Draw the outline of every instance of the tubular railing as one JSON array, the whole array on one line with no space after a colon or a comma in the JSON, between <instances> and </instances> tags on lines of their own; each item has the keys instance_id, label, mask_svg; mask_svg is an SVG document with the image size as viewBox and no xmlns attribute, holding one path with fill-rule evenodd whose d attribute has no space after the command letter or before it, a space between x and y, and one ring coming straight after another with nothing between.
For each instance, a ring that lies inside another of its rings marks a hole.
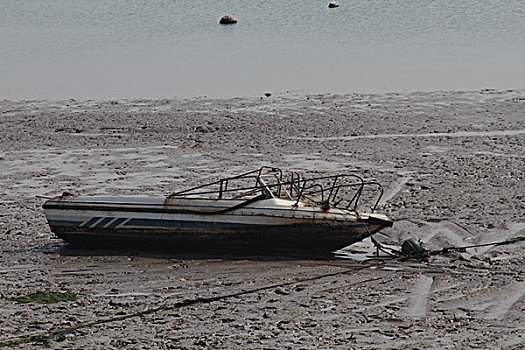
<instances>
[{"instance_id":1,"label":"tubular railing","mask_svg":"<svg viewBox=\"0 0 525 350\"><path fill-rule=\"evenodd\" d=\"M239 199L248 197L260 191L268 197L287 199L295 201L295 206L302 202L318 205L324 209L335 207L341 209L357 211L359 202L366 188L377 187L379 195L371 208L372 212L376 209L383 194L383 187L375 181L366 181L357 175L351 174L324 176L308 179L301 179L300 175L295 172L291 173L290 181L283 181L283 173L281 169L273 167L264 166L257 170L198 186L171 194L167 198L208 198L225 199L226 196L230 195L229 199ZM345 206L338 206L345 201L345 190L349 190L352 196ZM242 186L243 181L246 185L251 182L255 185ZM236 181L242 184L235 187ZM323 186L322 182L329 183ZM353 182L348 182L353 179Z\"/></svg>"}]
</instances>

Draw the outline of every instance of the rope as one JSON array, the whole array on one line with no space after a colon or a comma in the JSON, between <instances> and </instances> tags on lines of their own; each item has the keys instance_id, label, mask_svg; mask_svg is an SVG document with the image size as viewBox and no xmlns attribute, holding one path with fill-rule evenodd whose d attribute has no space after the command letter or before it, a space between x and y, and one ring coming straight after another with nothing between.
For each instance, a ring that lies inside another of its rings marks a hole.
<instances>
[{"instance_id":1,"label":"rope","mask_svg":"<svg viewBox=\"0 0 525 350\"><path fill-rule=\"evenodd\" d=\"M392 253L386 253L390 256L395 256L399 258L404 259L412 258L418 260L424 260L431 256L441 255L453 251L462 252L466 252L466 249L489 246L499 246L513 244L517 243L521 241L525 241L525 236L519 236L504 241L492 242L466 246L462 246L456 247L457 246L446 247L442 249L438 250L427 250L419 244L412 242L417 245L419 251L399 251L391 249ZM380 246L382 251L386 252L383 246ZM409 239L404 242L413 241Z\"/></svg>"},{"instance_id":2,"label":"rope","mask_svg":"<svg viewBox=\"0 0 525 350\"><path fill-rule=\"evenodd\" d=\"M102 319L95 321L81 323L75 326L55 330L32 335L7 339L0 343L0 347L10 347L27 343L44 342L48 342L54 340L63 340L66 334L72 333L81 329L90 328L100 325L155 313L160 311L177 309L197 304L205 304L259 292L300 283L301 283L347 274L368 268L378 266L384 263L383 260L378 262L356 267L342 271L305 278L297 279L293 281L270 285L238 292L211 297L199 297L192 299L185 299L179 302L172 304L166 304L134 313L125 315ZM349 284L351 285L369 282L375 279L369 279Z\"/></svg>"},{"instance_id":3,"label":"rope","mask_svg":"<svg viewBox=\"0 0 525 350\"><path fill-rule=\"evenodd\" d=\"M371 240L377 249L376 254L377 258L375 260L379 259L379 250L385 253L392 258L402 258L400 259L414 258L418 260L424 260L428 258L428 256L445 254L451 251L465 252L467 249L488 246L499 246L517 243L521 241L525 241L525 236L516 237L503 241L493 242L474 245L457 247L452 246L450 247L446 247L440 250L427 250L419 244L417 245L421 248L421 252L412 252L409 254L389 248L390 252L378 241L374 237L369 227L360 216L358 212L354 211L358 221L361 222L366 229Z\"/></svg>"},{"instance_id":4,"label":"rope","mask_svg":"<svg viewBox=\"0 0 525 350\"><path fill-rule=\"evenodd\" d=\"M520 237L516 237L503 241L493 242L467 246L457 247L451 246L453 247L447 247L440 250L435 250L429 251L430 256L431 255L438 255L447 253L451 251L458 251L463 252L467 249L480 247L491 246L498 246L512 244L517 243L521 241L525 241L525 236L518 236Z\"/></svg>"},{"instance_id":5,"label":"rope","mask_svg":"<svg viewBox=\"0 0 525 350\"><path fill-rule=\"evenodd\" d=\"M369 237L370 237L372 242L376 247L377 249L376 256L379 256L379 250L383 251L383 252L392 257L398 257L400 253L396 251L397 254L394 254L386 250L380 242L376 240L371 231L369 227L370 226L366 224L357 211L355 211L356 216L358 221L361 222L366 229Z\"/></svg>"}]
</instances>

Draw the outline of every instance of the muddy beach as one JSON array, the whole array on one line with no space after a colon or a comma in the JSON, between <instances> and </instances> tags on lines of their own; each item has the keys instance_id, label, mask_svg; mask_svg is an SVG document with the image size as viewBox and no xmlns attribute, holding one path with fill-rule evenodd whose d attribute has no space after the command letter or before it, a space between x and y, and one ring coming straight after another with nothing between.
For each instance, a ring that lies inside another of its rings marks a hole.
<instances>
[{"instance_id":1,"label":"muddy beach","mask_svg":"<svg viewBox=\"0 0 525 350\"><path fill-rule=\"evenodd\" d=\"M398 244L410 237L423 241L429 249L500 241L525 235L525 91L474 91L371 95L307 95L284 93L261 98L88 101L0 101L0 234L2 239L0 259L0 345L7 347L34 335L43 337L17 345L24 348L154 349L247 348L340 349L356 348L523 348L525 344L525 243L468 249L463 253L432 257L428 262L394 261L369 267L351 259L315 259L305 256L238 256L232 257L158 254L133 251L99 251L71 249L49 231L37 195L52 196L66 191L77 194L166 194L197 184L203 179L232 175L270 164L288 170L324 174L351 172L380 181L386 190L379 209L395 220L394 226L383 231L382 240ZM76 300L49 304L19 303L11 299L39 291L75 293Z\"/></svg>"}]
</instances>

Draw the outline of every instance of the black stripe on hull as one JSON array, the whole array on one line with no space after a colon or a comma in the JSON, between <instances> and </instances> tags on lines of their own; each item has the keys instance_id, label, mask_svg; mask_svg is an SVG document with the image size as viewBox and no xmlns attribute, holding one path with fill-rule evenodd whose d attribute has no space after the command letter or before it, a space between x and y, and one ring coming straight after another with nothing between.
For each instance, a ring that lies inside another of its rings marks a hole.
<instances>
[{"instance_id":1,"label":"black stripe on hull","mask_svg":"<svg viewBox=\"0 0 525 350\"><path fill-rule=\"evenodd\" d=\"M200 230L179 228L168 229L135 228L131 229L95 228L89 228L66 226L51 226L52 231L61 238L78 247L117 247L138 247L142 249L158 249L176 252L210 251L219 252L257 252L266 253L274 251L306 251L326 254L361 240L368 236L368 232L364 227L360 228L356 225L353 229L346 227L300 225L287 225L285 226L262 226L231 229L204 229ZM377 232L385 226L371 226L371 232Z\"/></svg>"}]
</instances>

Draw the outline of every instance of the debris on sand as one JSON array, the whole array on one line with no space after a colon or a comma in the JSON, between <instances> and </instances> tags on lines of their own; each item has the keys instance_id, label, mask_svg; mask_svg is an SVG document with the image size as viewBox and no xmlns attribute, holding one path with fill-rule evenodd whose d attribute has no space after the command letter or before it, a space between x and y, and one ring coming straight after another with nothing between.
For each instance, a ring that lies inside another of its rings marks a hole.
<instances>
[{"instance_id":1,"label":"debris on sand","mask_svg":"<svg viewBox=\"0 0 525 350\"><path fill-rule=\"evenodd\" d=\"M400 247L395 245L381 243L371 236L367 240L353 245L335 252L336 257L346 259L351 259L360 261L375 260L398 260L402 261L409 260L428 261L429 257L438 255L445 256L449 256L451 252L459 252L464 253L468 249L491 246L495 247L505 245L514 244L525 240L525 236L519 236L502 241L462 246L451 246L435 250L429 250L424 247L426 244L420 241L416 242L413 238L409 238L403 241Z\"/></svg>"}]
</instances>

